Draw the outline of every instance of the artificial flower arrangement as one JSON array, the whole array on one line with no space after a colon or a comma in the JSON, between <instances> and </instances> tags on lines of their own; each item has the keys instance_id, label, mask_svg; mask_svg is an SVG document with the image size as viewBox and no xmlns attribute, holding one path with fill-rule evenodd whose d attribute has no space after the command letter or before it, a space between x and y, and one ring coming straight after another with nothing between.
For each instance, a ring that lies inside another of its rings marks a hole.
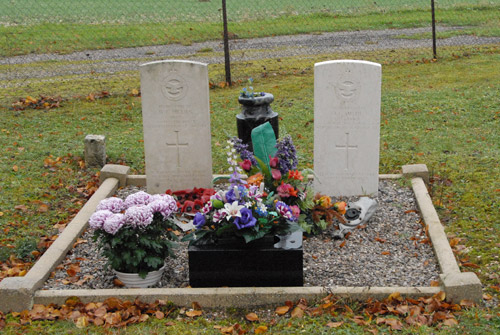
<instances>
[{"instance_id":1,"label":"artificial flower arrangement","mask_svg":"<svg viewBox=\"0 0 500 335\"><path fill-rule=\"evenodd\" d=\"M254 154L248 150L248 145L244 144L237 138L232 139L234 148L240 157L239 165L249 175L247 180L250 185L254 185L264 182L266 190L276 193L279 200L291 207L298 216L298 224L306 233L315 235L326 229L332 223L334 218L341 222L345 222L342 216L345 212L346 203L342 201L333 203L329 196L314 193L312 186L312 181L307 178L309 174L315 175L312 169L297 170L298 161L296 149L289 134L280 140L276 141L270 125L263 125L261 129L257 129L256 134L252 134L252 139L254 143Z\"/></svg>"},{"instance_id":2,"label":"artificial flower arrangement","mask_svg":"<svg viewBox=\"0 0 500 335\"><path fill-rule=\"evenodd\" d=\"M332 223L334 216L343 222L341 212L346 203L332 203L328 196L314 195L311 182L305 176L312 172L309 168L302 171L297 170L298 161L295 147L290 135L277 142L273 130L268 122L252 130L253 153L248 150L248 145L234 137L228 141L228 161L230 168L229 188L215 193L194 218L193 223L196 229L195 234L189 234L186 238L198 243L215 243L219 237L235 235L243 238L247 243L270 234L283 235L299 230L314 234L319 233Z\"/></svg>"},{"instance_id":3,"label":"artificial flower arrangement","mask_svg":"<svg viewBox=\"0 0 500 335\"><path fill-rule=\"evenodd\" d=\"M89 225L94 231L93 239L98 241L99 248L107 259L110 266L117 271L129 273L137 273L144 279L149 272L160 269L168 256L175 257L172 250L176 245L177 237L174 233L175 225L172 220L172 216L178 209L176 200L170 195L164 194L150 195L142 190L128 196L125 200L115 197L107 198L101 201L97 207L96 212L89 218Z\"/></svg>"},{"instance_id":4,"label":"artificial flower arrangement","mask_svg":"<svg viewBox=\"0 0 500 335\"><path fill-rule=\"evenodd\" d=\"M238 164L235 149L228 147L228 162L232 171L229 181L230 185L227 189L216 192L199 212L194 216L193 223L196 229L195 234L189 234L184 240L191 240L193 244L216 244L219 238L230 236L240 237L247 243L268 235L280 235L302 229L298 226L298 214L292 207L281 201L277 197L264 191L264 183L258 186L248 184L244 179L243 171Z\"/></svg>"}]
</instances>

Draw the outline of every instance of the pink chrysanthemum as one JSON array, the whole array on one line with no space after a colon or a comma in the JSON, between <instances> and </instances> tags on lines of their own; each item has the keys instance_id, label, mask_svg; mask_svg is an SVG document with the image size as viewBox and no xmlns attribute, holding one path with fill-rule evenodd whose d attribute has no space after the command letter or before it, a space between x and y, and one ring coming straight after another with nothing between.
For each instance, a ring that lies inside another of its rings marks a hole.
<instances>
[{"instance_id":1,"label":"pink chrysanthemum","mask_svg":"<svg viewBox=\"0 0 500 335\"><path fill-rule=\"evenodd\" d=\"M125 204L128 208L139 205L147 205L151 200L151 195L143 191L140 191L135 193L128 196L125 200Z\"/></svg>"},{"instance_id":2,"label":"pink chrysanthemum","mask_svg":"<svg viewBox=\"0 0 500 335\"><path fill-rule=\"evenodd\" d=\"M151 196L149 204L155 201L160 200L167 203L168 205L169 210L172 212L177 211L177 203L175 199L171 195L165 194L156 194Z\"/></svg>"},{"instance_id":3,"label":"pink chrysanthemum","mask_svg":"<svg viewBox=\"0 0 500 335\"><path fill-rule=\"evenodd\" d=\"M161 213L164 218L167 219L172 213L173 212L170 206L170 202L163 200L155 200L147 205L151 210L153 213Z\"/></svg>"},{"instance_id":4,"label":"pink chrysanthemum","mask_svg":"<svg viewBox=\"0 0 500 335\"><path fill-rule=\"evenodd\" d=\"M146 205L139 205L133 206L128 208L125 213L125 219L127 224L135 228L145 227L152 223L153 219L153 213L150 207Z\"/></svg>"},{"instance_id":5,"label":"pink chrysanthemum","mask_svg":"<svg viewBox=\"0 0 500 335\"><path fill-rule=\"evenodd\" d=\"M93 213L88 222L89 222L90 229L91 228L95 230L100 229L102 229L103 225L107 218L113 215L113 212L112 212L108 210L100 210Z\"/></svg>"},{"instance_id":6,"label":"pink chrysanthemum","mask_svg":"<svg viewBox=\"0 0 500 335\"><path fill-rule=\"evenodd\" d=\"M119 213L125 210L126 208L124 201L122 199L115 197L111 197L109 198L103 199L98 205L96 209L97 211L104 210L108 210L114 213Z\"/></svg>"},{"instance_id":7,"label":"pink chrysanthemum","mask_svg":"<svg viewBox=\"0 0 500 335\"><path fill-rule=\"evenodd\" d=\"M115 235L118 231L125 223L125 219L124 214L119 213L117 214L113 214L106 219L104 223L103 228L106 232L110 234Z\"/></svg>"}]
</instances>

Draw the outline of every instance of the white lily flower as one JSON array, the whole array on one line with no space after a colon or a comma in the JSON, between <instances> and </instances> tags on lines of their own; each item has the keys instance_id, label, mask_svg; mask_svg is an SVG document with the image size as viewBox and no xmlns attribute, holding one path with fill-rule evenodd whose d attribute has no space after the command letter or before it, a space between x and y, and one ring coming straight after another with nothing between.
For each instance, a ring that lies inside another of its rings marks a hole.
<instances>
[{"instance_id":1,"label":"white lily flower","mask_svg":"<svg viewBox=\"0 0 500 335\"><path fill-rule=\"evenodd\" d=\"M228 220L229 218L230 217L241 217L241 215L240 210L246 206L240 205L239 206L238 201L234 201L232 204L226 203L224 207L224 213L225 211L228 215Z\"/></svg>"}]
</instances>

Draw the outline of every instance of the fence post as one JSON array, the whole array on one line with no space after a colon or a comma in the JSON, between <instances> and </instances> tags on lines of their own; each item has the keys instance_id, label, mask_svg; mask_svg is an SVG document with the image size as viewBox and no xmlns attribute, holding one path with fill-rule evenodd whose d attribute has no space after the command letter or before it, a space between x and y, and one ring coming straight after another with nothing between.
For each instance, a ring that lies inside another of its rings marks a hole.
<instances>
[{"instance_id":1,"label":"fence post","mask_svg":"<svg viewBox=\"0 0 500 335\"><path fill-rule=\"evenodd\" d=\"M231 73L230 61L229 44L229 40L227 22L226 0L222 0L223 22L223 31L224 49L225 67L226 83L230 86L232 86Z\"/></svg>"},{"instance_id":2,"label":"fence post","mask_svg":"<svg viewBox=\"0 0 500 335\"><path fill-rule=\"evenodd\" d=\"M432 20L432 36L433 54L433 58L436 59L437 59L436 40L436 35L435 16L435 11L434 0L431 0L431 4Z\"/></svg>"}]
</instances>

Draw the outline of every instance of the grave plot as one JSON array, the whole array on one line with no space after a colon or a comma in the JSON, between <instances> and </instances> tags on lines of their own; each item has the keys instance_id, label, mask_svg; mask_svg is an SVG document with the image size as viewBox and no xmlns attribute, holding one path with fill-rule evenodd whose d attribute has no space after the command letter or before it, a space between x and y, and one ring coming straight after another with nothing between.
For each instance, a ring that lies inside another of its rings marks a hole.
<instances>
[{"instance_id":1,"label":"grave plot","mask_svg":"<svg viewBox=\"0 0 500 335\"><path fill-rule=\"evenodd\" d=\"M304 287L331 287L335 286L366 287L370 286L405 287L423 287L439 284L439 267L418 212L416 200L411 189L399 186L397 181L390 179L382 179L379 183L379 208L368 224L355 230L345 239L335 239L336 227L332 226L322 234L306 238L303 243L304 257L303 265ZM98 256L97 246L91 239L92 231L86 231L78 245L71 251L58 268L53 278L49 278L42 289L52 290L101 289L118 288L113 271L105 268L106 259ZM153 286L159 288L180 288L187 287L189 283L187 243L183 243L176 253L177 258L166 258L167 270L159 284ZM129 194L145 188L129 187L118 191L117 196L124 198ZM69 277L68 270L78 266L79 272ZM265 260L261 260L269 269L270 265Z\"/></svg>"},{"instance_id":2,"label":"grave plot","mask_svg":"<svg viewBox=\"0 0 500 335\"><path fill-rule=\"evenodd\" d=\"M243 287L187 288L185 276L175 281L174 286L143 289L117 289L107 283L104 287L84 289L85 285L96 280L108 283L109 278L96 278L94 272L67 284L76 289L54 289L53 281L44 286L51 274L61 263L85 230L89 219L102 199L112 196L119 187L133 186L146 187L149 193L163 193L167 189L178 189L210 186L212 179L207 69L205 64L180 61L162 61L145 64L141 69L141 82L146 161L146 176L129 175L130 168L119 165L105 165L101 172L101 186L29 272L23 278L6 278L0 283L1 311L19 311L30 307L34 303L48 304L52 303L63 304L68 297L77 296L84 302L101 301L112 296L127 300L138 298L146 302L163 299L185 307L195 301L206 307L249 307L302 299L315 300L329 293L355 299L384 298L395 291L407 296L432 295L444 290L448 299L480 301L482 296L481 285L475 273L461 273L426 188L429 174L425 165L403 166L403 175L379 176L378 159L380 103L380 64L360 61L336 61L317 64L315 74L315 189L321 193L336 197L346 197L368 195L379 198L384 210L402 213L412 223L403 227L399 216L373 216L374 223L351 233L345 241L338 241L327 231L316 240L310 239L309 256L304 260L305 287ZM403 177L411 180L413 201L398 208L387 185L380 186L379 180ZM418 277L427 266L431 274L420 282ZM427 237L432 245L435 259L431 256L430 247L424 252L419 247L427 247ZM182 260L178 273L182 274L188 263ZM407 281L398 281L393 278L403 278L416 267ZM401 241L411 242L402 246ZM420 217L415 215L418 207ZM405 251L401 254L398 245Z\"/></svg>"}]
</instances>

